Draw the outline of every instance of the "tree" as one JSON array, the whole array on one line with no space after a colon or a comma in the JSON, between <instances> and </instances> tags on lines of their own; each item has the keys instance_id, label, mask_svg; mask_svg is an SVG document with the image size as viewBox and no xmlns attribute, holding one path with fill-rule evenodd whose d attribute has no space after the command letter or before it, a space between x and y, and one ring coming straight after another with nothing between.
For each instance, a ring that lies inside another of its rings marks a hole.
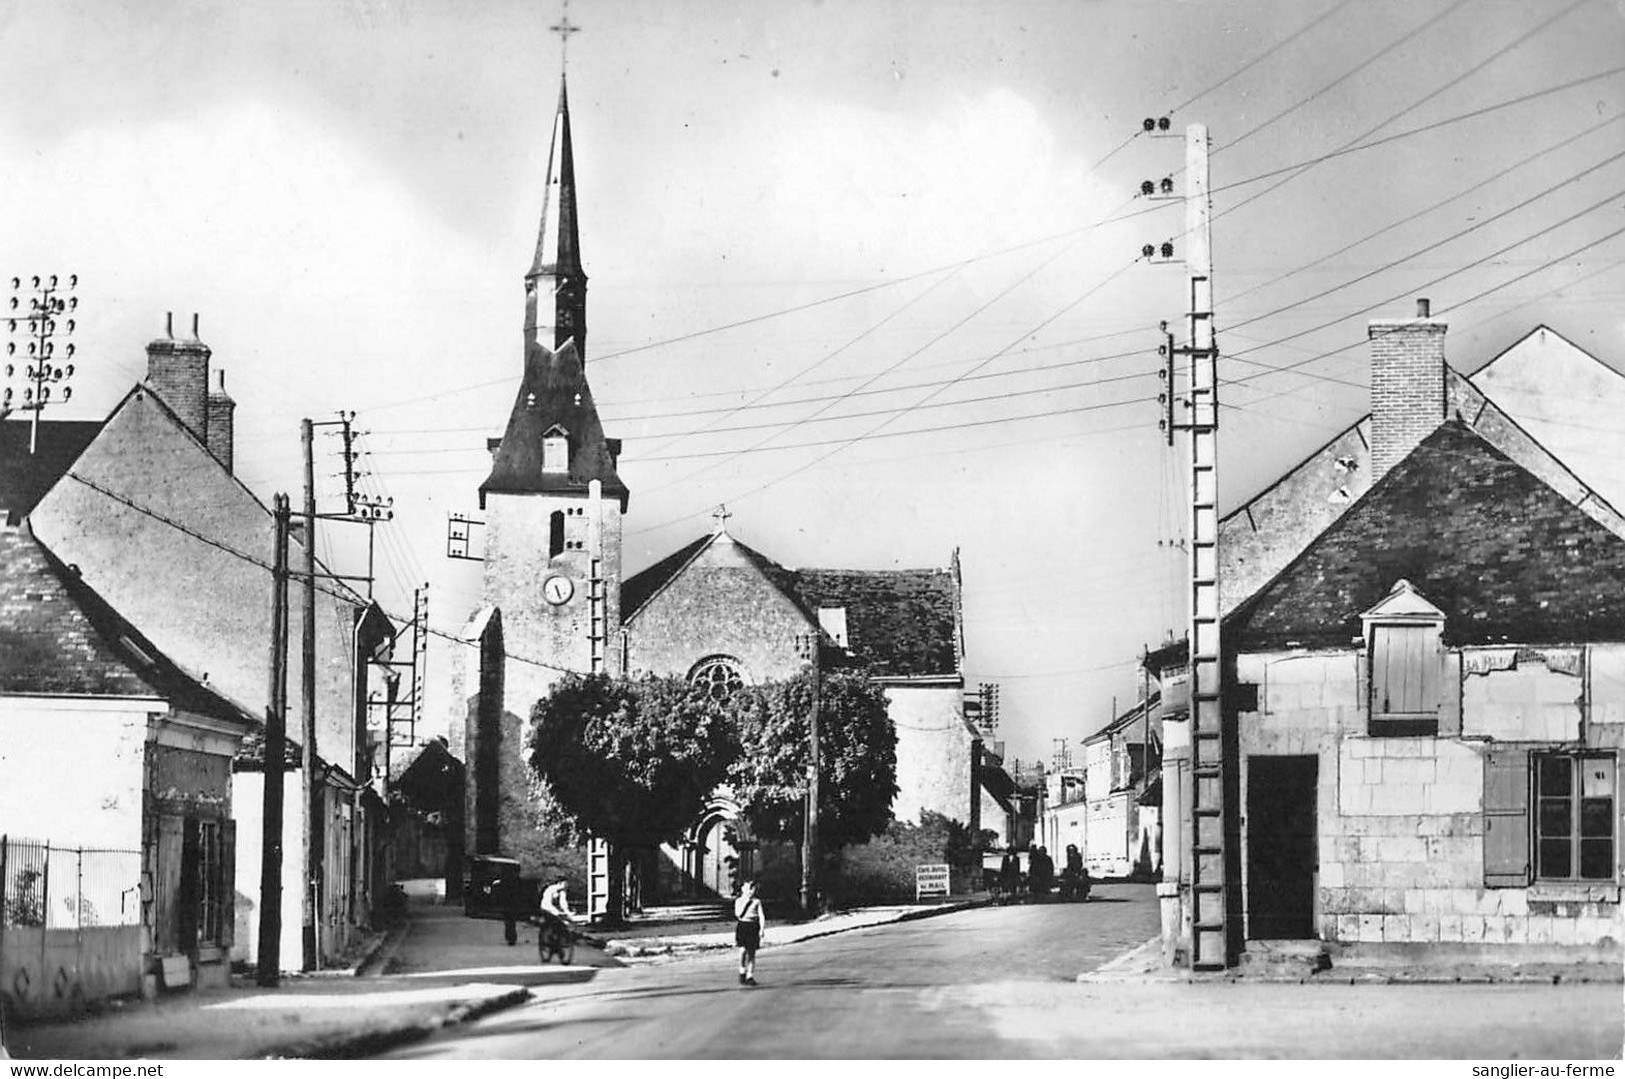
<instances>
[{"instance_id":1,"label":"tree","mask_svg":"<svg viewBox=\"0 0 1625 1079\"><path fill-rule=\"evenodd\" d=\"M880 834L891 821L891 804L896 794L896 732L888 714L885 690L861 671L839 670L823 673L819 690L820 777L819 844L826 851ZM810 671L788 681L740 689L729 702L738 730L741 752L727 776L755 832L765 838L796 841L802 836L809 747L808 730L814 676Z\"/></svg>"},{"instance_id":2,"label":"tree","mask_svg":"<svg viewBox=\"0 0 1625 1079\"><path fill-rule=\"evenodd\" d=\"M623 914L621 882L625 848L675 838L701 809L713 789L722 782L739 749L732 726L722 706L685 680L674 678L613 679L603 674L566 674L532 711L531 765L565 810L574 815L584 830L611 843L609 918L617 921Z\"/></svg>"}]
</instances>

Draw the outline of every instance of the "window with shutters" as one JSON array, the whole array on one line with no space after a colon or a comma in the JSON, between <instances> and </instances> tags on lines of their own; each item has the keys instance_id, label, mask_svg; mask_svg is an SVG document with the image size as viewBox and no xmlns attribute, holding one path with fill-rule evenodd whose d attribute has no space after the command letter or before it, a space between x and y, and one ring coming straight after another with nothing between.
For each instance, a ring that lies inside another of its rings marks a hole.
<instances>
[{"instance_id":1,"label":"window with shutters","mask_svg":"<svg viewBox=\"0 0 1625 1079\"><path fill-rule=\"evenodd\" d=\"M1369 639L1371 699L1369 733L1376 735L1432 735L1437 733L1443 659L1439 644L1439 629L1435 626L1411 624L1373 624Z\"/></svg>"},{"instance_id":2,"label":"window with shutters","mask_svg":"<svg viewBox=\"0 0 1625 1079\"><path fill-rule=\"evenodd\" d=\"M1618 862L1616 855L1616 761L1613 754L1584 754L1566 753L1535 756L1535 878L1544 881L1607 881L1615 879Z\"/></svg>"},{"instance_id":3,"label":"window with shutters","mask_svg":"<svg viewBox=\"0 0 1625 1079\"><path fill-rule=\"evenodd\" d=\"M1443 614L1402 579L1382 602L1363 616L1368 664L1368 732L1374 736L1428 736L1437 735L1445 668L1442 644Z\"/></svg>"}]
</instances>

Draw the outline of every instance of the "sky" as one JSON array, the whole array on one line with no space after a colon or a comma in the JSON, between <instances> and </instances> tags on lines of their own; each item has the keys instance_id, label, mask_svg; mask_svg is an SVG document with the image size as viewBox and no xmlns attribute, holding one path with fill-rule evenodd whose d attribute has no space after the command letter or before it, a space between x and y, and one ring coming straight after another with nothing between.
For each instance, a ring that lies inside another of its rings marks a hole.
<instances>
[{"instance_id":1,"label":"sky","mask_svg":"<svg viewBox=\"0 0 1625 1079\"><path fill-rule=\"evenodd\" d=\"M1140 182L1168 178L1184 196L1187 125L1209 129L1215 317L1221 351L1221 508L1236 506L1368 410L1367 321L1409 316L1419 295L1449 324L1448 359L1469 373L1541 322L1625 370L1625 0L1059 0L711 0L574 0L567 57L556 34L556 1L0 2L0 272L78 276L74 395L47 418L102 418L145 372L144 344L195 313L237 405L237 473L260 497L300 489L299 420L355 411L367 492L394 497L394 520L374 534L379 601L404 620L415 585L429 583L431 625L454 633L478 602L478 565L445 558L446 515L476 512L487 438L501 433L520 377L524 274L532 256L561 67L567 62L590 329L587 372L609 436L623 438L628 575L709 530L722 502L736 536L788 567L944 567L960 551L969 682L998 682L1009 755L1045 761L1098 729L1137 694L1139 652L1183 631L1184 506L1178 457L1159 432L1158 322L1182 325L1184 201L1138 198ZM341 524L323 540L335 570L365 569L364 530ZM321 506L338 509L336 439L321 439ZM454 645L434 642L428 677L443 681ZM1175 261L1140 259L1142 245L1175 242ZM1144 135L1143 118L1168 117L1167 136Z\"/></svg>"}]
</instances>

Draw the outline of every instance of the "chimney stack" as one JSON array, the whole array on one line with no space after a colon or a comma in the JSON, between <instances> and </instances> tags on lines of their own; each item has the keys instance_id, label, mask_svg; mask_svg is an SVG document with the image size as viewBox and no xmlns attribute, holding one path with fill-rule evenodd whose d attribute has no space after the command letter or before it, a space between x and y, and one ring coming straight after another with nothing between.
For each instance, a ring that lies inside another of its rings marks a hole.
<instances>
[{"instance_id":1,"label":"chimney stack","mask_svg":"<svg viewBox=\"0 0 1625 1079\"><path fill-rule=\"evenodd\" d=\"M217 372L218 387L207 395L207 447L230 473L234 467L234 418L235 402L228 394L225 387L225 372L221 370Z\"/></svg>"},{"instance_id":2,"label":"chimney stack","mask_svg":"<svg viewBox=\"0 0 1625 1079\"><path fill-rule=\"evenodd\" d=\"M173 336L173 313L166 313L165 335L147 345L148 363L146 382L201 442L208 442L208 370L211 351L197 336L198 318L194 315L191 339L178 339Z\"/></svg>"},{"instance_id":3,"label":"chimney stack","mask_svg":"<svg viewBox=\"0 0 1625 1079\"><path fill-rule=\"evenodd\" d=\"M1446 368L1444 346L1447 323L1432 319L1429 299L1418 298L1414 320L1373 320L1367 329L1371 344L1372 472L1374 483L1444 421L1446 413Z\"/></svg>"}]
</instances>

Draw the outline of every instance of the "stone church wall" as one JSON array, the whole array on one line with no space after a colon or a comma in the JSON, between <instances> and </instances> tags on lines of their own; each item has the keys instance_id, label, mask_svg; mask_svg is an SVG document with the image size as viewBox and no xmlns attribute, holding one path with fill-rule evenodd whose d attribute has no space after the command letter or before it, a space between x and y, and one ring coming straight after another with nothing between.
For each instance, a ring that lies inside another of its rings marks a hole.
<instances>
[{"instance_id":1,"label":"stone church wall","mask_svg":"<svg viewBox=\"0 0 1625 1079\"><path fill-rule=\"evenodd\" d=\"M704 552L697 562L649 600L628 628L626 672L684 676L704 657L723 654L740 662L747 682L758 683L792 677L806 665L798 649L798 638L815 632L803 614L730 545L716 544Z\"/></svg>"}]
</instances>

